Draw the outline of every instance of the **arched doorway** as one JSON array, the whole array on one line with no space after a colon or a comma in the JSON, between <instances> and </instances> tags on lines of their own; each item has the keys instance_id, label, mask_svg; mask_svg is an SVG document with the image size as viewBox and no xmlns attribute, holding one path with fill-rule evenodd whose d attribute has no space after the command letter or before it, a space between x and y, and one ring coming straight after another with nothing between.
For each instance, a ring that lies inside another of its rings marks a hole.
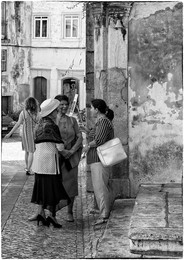
<instances>
[{"instance_id":1,"label":"arched doorway","mask_svg":"<svg viewBox=\"0 0 184 260\"><path fill-rule=\"evenodd\" d=\"M67 96L69 98L70 104L71 105L74 99L75 94L78 94L79 96L79 80L74 78L68 78L64 79L62 83L63 83L62 86L62 94ZM79 97L78 95L77 105L79 105Z\"/></svg>"},{"instance_id":2,"label":"arched doorway","mask_svg":"<svg viewBox=\"0 0 184 260\"><path fill-rule=\"evenodd\" d=\"M46 101L47 95L47 79L43 77L36 77L34 80L34 96L39 102L40 105L45 99Z\"/></svg>"}]
</instances>

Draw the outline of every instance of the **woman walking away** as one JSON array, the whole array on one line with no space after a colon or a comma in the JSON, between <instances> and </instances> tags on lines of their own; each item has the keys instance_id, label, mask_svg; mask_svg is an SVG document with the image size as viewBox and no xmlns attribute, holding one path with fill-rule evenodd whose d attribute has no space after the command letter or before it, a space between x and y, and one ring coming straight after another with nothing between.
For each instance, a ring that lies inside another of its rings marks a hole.
<instances>
[{"instance_id":1,"label":"woman walking away","mask_svg":"<svg viewBox=\"0 0 184 260\"><path fill-rule=\"evenodd\" d=\"M63 95L58 95L54 98L60 101L60 105L58 109L59 110L57 124L58 124L61 136L64 142L64 150L60 154L60 169L62 173L62 179L63 185L65 189L71 200L71 203L68 207L67 221L72 222L74 221L73 214L73 207L75 196L79 195L78 194L78 166L81 158L82 148L83 147L82 142L83 141L82 134L79 130L77 121L74 117L70 117L66 115L69 105L69 100L67 96Z\"/></svg>"},{"instance_id":2,"label":"woman walking away","mask_svg":"<svg viewBox=\"0 0 184 260\"><path fill-rule=\"evenodd\" d=\"M13 128L5 137L5 138L9 138L17 129L21 124L23 124L22 133L22 148L25 152L25 161L26 169L25 167L26 175L31 175L31 168L33 160L33 154L35 150L34 138L34 134L35 126L38 123L39 119L39 107L38 102L35 98L31 97L30 97L25 100L25 107L21 113L20 113L18 121Z\"/></svg>"},{"instance_id":3,"label":"woman walking away","mask_svg":"<svg viewBox=\"0 0 184 260\"><path fill-rule=\"evenodd\" d=\"M29 219L29 221L37 220L38 224L40 220L43 225L49 226L51 222L55 228L60 228L63 226L57 222L56 217L56 212L60 209L66 206L70 203L70 199L67 194L62 184L58 164L58 152L57 148L61 150L64 148L63 142L60 133L59 129L55 122L57 115L57 109L60 103L57 99L46 99L41 105L41 118L35 132L35 136L36 150L34 154L33 165L33 170L35 173L35 179L32 196L31 202L39 205L37 214ZM45 209L49 210L50 213L46 220L45 213Z\"/></svg>"},{"instance_id":4,"label":"woman walking away","mask_svg":"<svg viewBox=\"0 0 184 260\"><path fill-rule=\"evenodd\" d=\"M92 182L94 191L95 198L97 202L98 207L100 211L100 218L96 221L95 225L107 222L110 214L110 209L112 200L112 196L111 189L108 182L110 177L111 167L104 167L101 162L97 154L97 147L112 139L114 136L114 131L113 126L111 122L114 116L114 114L112 110L108 108L104 100L100 99L94 99L91 103L91 113L93 117L96 117L96 122L94 127L90 131L88 135L88 139L89 143L84 148L83 152L87 153L87 163L90 165Z\"/></svg>"}]
</instances>

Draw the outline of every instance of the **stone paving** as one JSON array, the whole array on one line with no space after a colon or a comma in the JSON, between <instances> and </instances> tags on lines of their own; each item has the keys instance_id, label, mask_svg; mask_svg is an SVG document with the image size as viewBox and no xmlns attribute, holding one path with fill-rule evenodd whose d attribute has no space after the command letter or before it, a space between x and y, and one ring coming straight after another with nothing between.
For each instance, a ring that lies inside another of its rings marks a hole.
<instances>
[{"instance_id":1,"label":"stone paving","mask_svg":"<svg viewBox=\"0 0 184 260\"><path fill-rule=\"evenodd\" d=\"M86 167L85 160L82 160L80 164L79 183L79 195L76 199L74 205L74 213L75 223L69 223L65 220L66 216L66 207L57 213L57 217L59 221L64 227L61 229L54 229L53 226L47 227L41 226L37 226L35 222L27 222L28 217L35 213L37 208L36 205L30 203L31 194L34 181L34 176L26 176L23 170L24 168L24 161L8 161L8 156L12 158L11 149L9 152L2 149L2 154L6 152L2 157L6 157L6 161L2 161L2 214L1 250L2 258L16 258L20 259L29 258L40 259L44 258L53 259L61 259L72 258L76 259L85 258L93 258L96 253L98 242L105 231L106 223L94 228L92 225L98 216L96 215L90 215L89 212L93 204L93 194L86 192ZM10 140L5 140L6 143L11 141Z\"/></svg>"},{"instance_id":2,"label":"stone paving","mask_svg":"<svg viewBox=\"0 0 184 260\"><path fill-rule=\"evenodd\" d=\"M183 249L183 208L182 187L182 183L168 183L164 184L142 184L139 189L138 195L137 195L134 208L132 214L130 224L129 234L130 242L130 251L137 254L148 255L155 255L175 257L182 257Z\"/></svg>"},{"instance_id":3,"label":"stone paving","mask_svg":"<svg viewBox=\"0 0 184 260\"><path fill-rule=\"evenodd\" d=\"M114 204L109 219L107 223L95 227L92 225L98 216L88 214L93 205L93 192L86 192L87 176L85 159L82 160L79 167L79 194L74 203L74 213L75 223L68 223L66 220L66 207L57 213L58 221L63 225L63 229L54 229L53 226L47 227L41 226L37 226L35 222L28 222L28 217L35 213L37 208L36 205L30 203L34 180L34 176L26 176L24 170L24 154L21 150L21 146L20 139L15 139L11 138L7 140L3 140L2 146L1 189L2 187L1 235L1 257L4 259L10 259L14 258L21 259L83 259L87 258L104 259L127 259L152 258L160 259L169 257L154 255L149 256L145 254L143 250L133 252L130 242L133 222L135 224L134 229L139 228L143 229L148 222L146 216L149 213L157 217L162 217L163 221L155 221L157 226L160 231L160 226L165 219L163 207L158 202L163 197L158 186L159 193L155 192L152 196L148 196L152 190L146 195L141 192L135 201L134 199L117 199ZM180 186L167 185L163 186L161 192L166 192L168 203L166 209L169 214L167 220L175 232L177 228L182 229L181 221L182 197ZM140 199L140 203L141 211L139 217L139 221L135 219L138 199ZM142 234L142 231L137 233L138 237ZM153 206L154 201L156 195L156 202ZM150 226L147 230L151 232ZM151 201L148 204L148 197ZM144 217L145 221L141 222ZM177 218L173 217L177 214Z\"/></svg>"}]
</instances>

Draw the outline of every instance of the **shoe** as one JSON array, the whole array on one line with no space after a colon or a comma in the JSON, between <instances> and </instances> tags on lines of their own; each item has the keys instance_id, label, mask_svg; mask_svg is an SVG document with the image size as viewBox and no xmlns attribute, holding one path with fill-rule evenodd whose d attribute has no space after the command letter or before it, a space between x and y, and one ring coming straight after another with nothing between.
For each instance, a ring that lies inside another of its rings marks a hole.
<instances>
[{"instance_id":1,"label":"shoe","mask_svg":"<svg viewBox=\"0 0 184 260\"><path fill-rule=\"evenodd\" d=\"M39 225L40 220L44 226L48 226L49 228L50 223L46 220L48 219L45 219L42 215L38 214L37 219L37 223L38 227Z\"/></svg>"},{"instance_id":2,"label":"shoe","mask_svg":"<svg viewBox=\"0 0 184 260\"><path fill-rule=\"evenodd\" d=\"M66 221L70 222L74 222L74 219L72 214L70 212L69 214L68 212Z\"/></svg>"},{"instance_id":3,"label":"shoe","mask_svg":"<svg viewBox=\"0 0 184 260\"><path fill-rule=\"evenodd\" d=\"M53 224L54 228L62 228L62 225L54 221L53 218L52 219L49 215L47 218L47 222L50 224L51 222Z\"/></svg>"},{"instance_id":4,"label":"shoe","mask_svg":"<svg viewBox=\"0 0 184 260\"><path fill-rule=\"evenodd\" d=\"M32 173L28 170L26 170L26 175L35 175Z\"/></svg>"},{"instance_id":5,"label":"shoe","mask_svg":"<svg viewBox=\"0 0 184 260\"><path fill-rule=\"evenodd\" d=\"M90 212L90 214L99 214L101 212L97 209L91 209Z\"/></svg>"},{"instance_id":6,"label":"shoe","mask_svg":"<svg viewBox=\"0 0 184 260\"><path fill-rule=\"evenodd\" d=\"M107 223L108 219L109 218L98 218L100 219L96 219L98 220L93 224L94 226L102 224Z\"/></svg>"},{"instance_id":7,"label":"shoe","mask_svg":"<svg viewBox=\"0 0 184 260\"><path fill-rule=\"evenodd\" d=\"M28 221L36 221L38 216L39 215L35 215L29 218L28 217Z\"/></svg>"}]
</instances>

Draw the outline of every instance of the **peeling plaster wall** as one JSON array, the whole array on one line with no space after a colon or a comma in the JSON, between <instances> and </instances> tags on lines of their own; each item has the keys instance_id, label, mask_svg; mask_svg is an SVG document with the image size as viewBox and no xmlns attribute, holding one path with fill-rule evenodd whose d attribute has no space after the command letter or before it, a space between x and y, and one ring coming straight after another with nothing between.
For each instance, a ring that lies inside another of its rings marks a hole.
<instances>
[{"instance_id":1,"label":"peeling plaster wall","mask_svg":"<svg viewBox=\"0 0 184 260\"><path fill-rule=\"evenodd\" d=\"M183 38L182 31L182 3L176 2L142 2L134 3L129 22L129 62L128 66L129 86L129 153L129 175L131 182L131 195L135 197L140 183L158 182L162 183L171 182L181 182L182 174L182 76L182 42Z\"/></svg>"},{"instance_id":2,"label":"peeling plaster wall","mask_svg":"<svg viewBox=\"0 0 184 260\"><path fill-rule=\"evenodd\" d=\"M115 25L112 20L108 28L108 44L107 48L108 50L107 73L107 81L106 88L104 88L106 92L106 99L109 106L114 112L114 118L113 122L115 131L115 136L120 138L127 154L128 154L128 117L127 113L128 97L127 62L127 50L128 32L128 28L126 28L126 34L124 37L120 29L116 30ZM128 158L121 163L113 167L113 178L128 179Z\"/></svg>"},{"instance_id":3,"label":"peeling plaster wall","mask_svg":"<svg viewBox=\"0 0 184 260\"><path fill-rule=\"evenodd\" d=\"M8 23L7 30L8 42L2 43L2 48L7 50L7 72L2 72L2 96L6 96L9 95L13 97L13 110L16 111L20 109L22 104L26 98L30 95L30 65L31 55L30 44L31 26L30 28L31 20L31 2L26 2L6 2L7 8L7 19Z\"/></svg>"}]
</instances>

